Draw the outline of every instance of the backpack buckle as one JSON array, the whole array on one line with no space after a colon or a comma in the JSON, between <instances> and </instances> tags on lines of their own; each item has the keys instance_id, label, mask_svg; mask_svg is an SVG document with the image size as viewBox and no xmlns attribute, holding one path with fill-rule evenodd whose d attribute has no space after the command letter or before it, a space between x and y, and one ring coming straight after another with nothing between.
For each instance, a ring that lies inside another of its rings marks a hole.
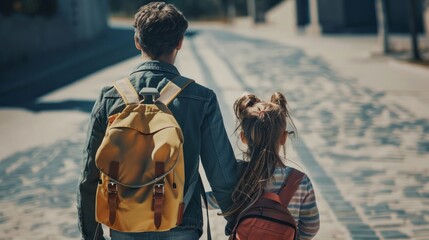
<instances>
[{"instance_id":1,"label":"backpack buckle","mask_svg":"<svg viewBox=\"0 0 429 240\"><path fill-rule=\"evenodd\" d=\"M114 182L110 180L108 183L107 188L109 194L117 194L118 190L117 192L117 184Z\"/></svg>"},{"instance_id":2,"label":"backpack buckle","mask_svg":"<svg viewBox=\"0 0 429 240\"><path fill-rule=\"evenodd\" d=\"M153 195L152 209L154 212L154 224L158 230L161 225L163 208L163 203L165 199L164 192L165 188L164 187L164 183L162 182L160 183L156 183L153 188Z\"/></svg>"},{"instance_id":3,"label":"backpack buckle","mask_svg":"<svg viewBox=\"0 0 429 240\"><path fill-rule=\"evenodd\" d=\"M165 188L164 183L158 183L154 185L153 189L153 193L156 194L160 194L164 195L165 191Z\"/></svg>"},{"instance_id":4,"label":"backpack buckle","mask_svg":"<svg viewBox=\"0 0 429 240\"><path fill-rule=\"evenodd\" d=\"M114 224L116 217L116 212L118 201L118 199L117 192L118 194L117 185L114 181L110 180L109 181L107 185L108 198L109 216L109 220L110 224Z\"/></svg>"}]
</instances>

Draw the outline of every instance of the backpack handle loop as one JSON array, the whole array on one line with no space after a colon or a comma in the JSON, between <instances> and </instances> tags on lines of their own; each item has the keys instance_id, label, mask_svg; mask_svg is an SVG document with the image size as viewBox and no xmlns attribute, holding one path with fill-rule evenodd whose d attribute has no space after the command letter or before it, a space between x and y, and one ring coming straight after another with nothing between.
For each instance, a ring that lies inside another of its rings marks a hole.
<instances>
[{"instance_id":1,"label":"backpack handle loop","mask_svg":"<svg viewBox=\"0 0 429 240\"><path fill-rule=\"evenodd\" d=\"M151 96L152 97L152 101L155 102L160 96L160 95L159 91L155 88L146 87L142 89L139 94L141 97L140 103L141 103L145 100L147 96Z\"/></svg>"}]
</instances>

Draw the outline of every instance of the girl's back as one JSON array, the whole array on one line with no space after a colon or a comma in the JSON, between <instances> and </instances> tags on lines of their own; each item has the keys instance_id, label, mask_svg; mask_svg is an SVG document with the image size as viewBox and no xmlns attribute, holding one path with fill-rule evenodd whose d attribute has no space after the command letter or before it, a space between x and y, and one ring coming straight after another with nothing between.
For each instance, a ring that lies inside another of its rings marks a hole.
<instances>
[{"instance_id":1,"label":"girl's back","mask_svg":"<svg viewBox=\"0 0 429 240\"><path fill-rule=\"evenodd\" d=\"M257 203L266 192L278 192L282 185L292 172L293 168L287 166L283 163L282 158L279 154L280 148L285 146L286 140L293 131L287 131L289 122L295 130L295 125L294 125L289 112L286 99L282 94L277 92L272 95L270 103L261 100L253 94L245 94L234 102L234 109L238 122L237 130L240 130L240 137L242 141L248 148L243 151L245 162L239 169L241 170L240 179L232 196L233 204L228 212L223 214L229 216L243 216L253 205ZM296 191L287 207L289 211L294 218L298 229L298 239L313 239L319 228L319 215L315 198L313 187L308 176L304 175ZM285 188L291 194L292 188ZM289 202L285 200L281 202ZM291 186L297 186L293 184Z\"/></svg>"},{"instance_id":2,"label":"girl's back","mask_svg":"<svg viewBox=\"0 0 429 240\"><path fill-rule=\"evenodd\" d=\"M319 214L316 202L314 190L311 182L307 175L304 174L304 176L299 186L289 204L287 207L289 211L295 219L298 229L299 235L299 239L310 239L315 236L319 229ZM264 192L273 192L278 193L285 179L289 176L292 171L293 167L276 167L272 176L264 188Z\"/></svg>"}]
</instances>

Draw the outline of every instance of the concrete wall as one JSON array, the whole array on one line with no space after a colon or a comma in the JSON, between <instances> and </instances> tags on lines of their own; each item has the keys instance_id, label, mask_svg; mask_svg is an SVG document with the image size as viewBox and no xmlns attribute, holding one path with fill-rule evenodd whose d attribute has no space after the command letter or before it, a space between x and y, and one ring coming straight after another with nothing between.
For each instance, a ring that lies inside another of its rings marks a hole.
<instances>
[{"instance_id":1,"label":"concrete wall","mask_svg":"<svg viewBox=\"0 0 429 240\"><path fill-rule=\"evenodd\" d=\"M324 32L334 32L338 29L343 29L345 25L346 19L345 20L346 15L344 14L345 4L344 0L318 0L318 4L319 22Z\"/></svg>"},{"instance_id":2,"label":"concrete wall","mask_svg":"<svg viewBox=\"0 0 429 240\"><path fill-rule=\"evenodd\" d=\"M81 42L95 38L107 29L108 1L102 0L57 0L58 10L56 14L52 17L36 16L32 17L16 13L6 17L0 14L0 36L2 49L0 52L0 65L8 65L12 64L35 57L41 54L68 47Z\"/></svg>"},{"instance_id":3,"label":"concrete wall","mask_svg":"<svg viewBox=\"0 0 429 240\"><path fill-rule=\"evenodd\" d=\"M296 12L296 23L298 27L303 27L310 23L309 6L309 1L295 0Z\"/></svg>"},{"instance_id":4,"label":"concrete wall","mask_svg":"<svg viewBox=\"0 0 429 240\"><path fill-rule=\"evenodd\" d=\"M377 27L375 1L373 0L317 0L317 8L318 22L321 26L321 30L325 33L373 33L377 32ZM390 17L389 26L392 33L409 33L409 15L408 2L405 0L389 0L388 12ZM309 4L306 3L311 0L294 0L301 3L297 7L297 12L299 19L298 26L302 26L306 24L306 12L311 12L309 8ZM418 25L417 27L419 32L423 32L423 22L422 5L418 5L418 12L417 16ZM428 0L420 0L422 3ZM314 21L310 19L310 22Z\"/></svg>"},{"instance_id":5,"label":"concrete wall","mask_svg":"<svg viewBox=\"0 0 429 240\"><path fill-rule=\"evenodd\" d=\"M318 0L319 10L319 19L323 32L327 33L346 32L376 32L376 17L374 0L361 0L357 1L339 0L331 1L333 0Z\"/></svg>"},{"instance_id":6,"label":"concrete wall","mask_svg":"<svg viewBox=\"0 0 429 240\"><path fill-rule=\"evenodd\" d=\"M358 1L347 1L345 9L346 21L346 25L351 28L355 28L363 32L368 32L377 31L377 20L376 15L375 0L360 0Z\"/></svg>"},{"instance_id":7,"label":"concrete wall","mask_svg":"<svg viewBox=\"0 0 429 240\"><path fill-rule=\"evenodd\" d=\"M409 17L409 5L408 1L398 0L389 0L388 9L390 16L389 27L391 32L408 33L410 28ZM419 0L417 12L417 27L419 32L423 32L423 14L422 8L424 0Z\"/></svg>"}]
</instances>

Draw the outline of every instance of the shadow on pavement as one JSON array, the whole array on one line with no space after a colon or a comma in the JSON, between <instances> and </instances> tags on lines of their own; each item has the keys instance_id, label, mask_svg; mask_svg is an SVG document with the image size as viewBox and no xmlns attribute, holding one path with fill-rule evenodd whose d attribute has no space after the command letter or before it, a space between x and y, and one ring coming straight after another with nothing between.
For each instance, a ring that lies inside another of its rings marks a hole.
<instances>
[{"instance_id":1,"label":"shadow on pavement","mask_svg":"<svg viewBox=\"0 0 429 240\"><path fill-rule=\"evenodd\" d=\"M36 103L37 98L76 81L92 73L107 67L111 65L139 54L134 45L133 38L134 31L131 29L123 29L109 28L105 34L94 40L71 47L67 49L57 51L34 58L7 68L3 67L0 72L0 107L20 107L35 111L61 109L78 109L86 112L90 112L93 102L87 101L69 101L62 103Z\"/></svg>"},{"instance_id":2,"label":"shadow on pavement","mask_svg":"<svg viewBox=\"0 0 429 240\"><path fill-rule=\"evenodd\" d=\"M79 100L73 100L51 103L43 103L37 102L37 98L74 82L92 73L139 54L135 47L133 40L134 31L132 29L114 28L110 28L104 35L94 40L63 50L56 51L7 68L4 66L0 68L0 107L17 107L27 109L31 111L64 110L78 110L84 112L90 112L95 101ZM186 33L186 37L191 38L199 32L195 30L191 30Z\"/></svg>"},{"instance_id":3,"label":"shadow on pavement","mask_svg":"<svg viewBox=\"0 0 429 240\"><path fill-rule=\"evenodd\" d=\"M74 110L83 112L90 113L94 104L94 101L84 100L66 100L68 101L56 102L42 102L38 103L34 102L20 105L19 107L22 107L29 110L36 112L44 111L59 110L70 110L70 111Z\"/></svg>"},{"instance_id":4,"label":"shadow on pavement","mask_svg":"<svg viewBox=\"0 0 429 240\"><path fill-rule=\"evenodd\" d=\"M0 229L6 229L9 224L16 226L11 231L21 232L13 239L19 239L24 237L21 235L30 232L37 234L38 229L42 228L47 229L56 229L53 231L45 231L42 237L54 236L53 239L78 239L80 235L75 219L76 213L76 188L79 178L81 159L85 132L82 128L74 137L69 139L60 139L54 143L46 146L39 146L23 151L17 152L6 158L0 161L0 202L4 206L10 206L0 210ZM25 226L21 224L16 225L10 222L18 221L26 221ZM16 214L15 207L22 210L21 214ZM43 219L42 222L38 221L28 221L28 219ZM57 215L59 216L54 220L48 216Z\"/></svg>"}]
</instances>

